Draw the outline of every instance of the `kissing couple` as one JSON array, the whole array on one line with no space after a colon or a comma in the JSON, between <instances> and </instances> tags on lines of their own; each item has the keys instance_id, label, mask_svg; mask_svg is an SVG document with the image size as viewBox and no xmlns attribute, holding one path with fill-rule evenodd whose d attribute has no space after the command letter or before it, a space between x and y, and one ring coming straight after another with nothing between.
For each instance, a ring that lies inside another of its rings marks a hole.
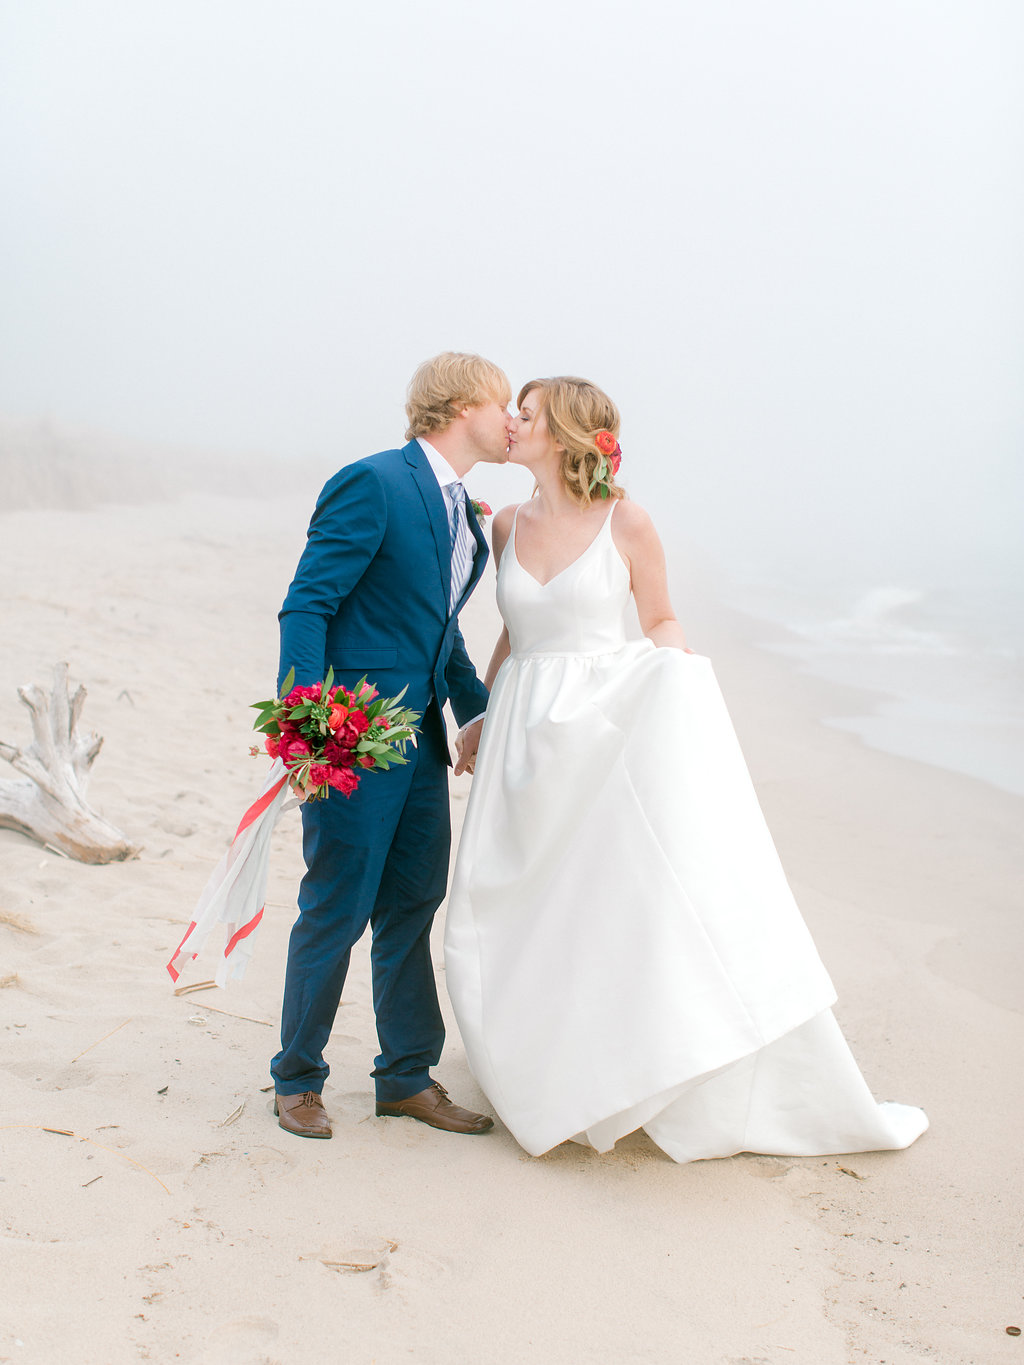
<instances>
[{"instance_id":1,"label":"kissing couple","mask_svg":"<svg viewBox=\"0 0 1024 1365\"><path fill-rule=\"evenodd\" d=\"M420 365L408 387L406 445L349 462L324 486L281 615L280 681L293 669L296 684L369 682L423 715L409 763L302 807L304 873L290 939L282 1014L282 1046L271 1065L279 1124L297 1137L330 1138L333 1129L321 1095L329 1070L324 1058L354 945L368 926L379 1053L373 1071L377 1116L411 1118L455 1134L484 1134L495 1120L457 1105L433 1076L445 1038L429 944L433 917L447 890L450 847L446 703L458 724L456 772L474 775L446 916L446 982L474 1076L501 1121L524 1150L537 1156L569 1138L602 1151L640 1127L677 1162L736 1154L814 1155L907 1147L928 1125L920 1108L874 1101L831 1012L836 995L785 879L708 659L689 651L670 602L664 552L651 518L618 484L620 412L596 384L568 376L524 383L512 416L509 379L482 356L447 352ZM463 480L476 463L523 465L535 478L534 496L493 516L492 539L503 628L482 681L470 658L457 620L491 553ZM624 615L632 597L643 638L629 638Z\"/></svg>"}]
</instances>

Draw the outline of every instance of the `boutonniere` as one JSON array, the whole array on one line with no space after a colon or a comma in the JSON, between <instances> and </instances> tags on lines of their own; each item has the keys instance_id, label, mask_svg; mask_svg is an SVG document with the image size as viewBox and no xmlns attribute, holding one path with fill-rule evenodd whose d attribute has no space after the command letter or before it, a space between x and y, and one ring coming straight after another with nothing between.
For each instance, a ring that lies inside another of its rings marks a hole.
<instances>
[{"instance_id":1,"label":"boutonniere","mask_svg":"<svg viewBox=\"0 0 1024 1365\"><path fill-rule=\"evenodd\" d=\"M492 515L492 510L486 502L479 501L471 498L471 506L480 526L483 527L486 521L486 518Z\"/></svg>"}]
</instances>

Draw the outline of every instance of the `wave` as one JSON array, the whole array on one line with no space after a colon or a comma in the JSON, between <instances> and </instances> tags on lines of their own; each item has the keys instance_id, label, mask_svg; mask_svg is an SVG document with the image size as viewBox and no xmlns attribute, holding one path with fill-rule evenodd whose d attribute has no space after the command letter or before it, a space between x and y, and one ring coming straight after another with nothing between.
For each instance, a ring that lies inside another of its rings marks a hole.
<instances>
[{"instance_id":1,"label":"wave","mask_svg":"<svg viewBox=\"0 0 1024 1365\"><path fill-rule=\"evenodd\" d=\"M804 616L800 619L789 619L784 622L787 629L808 645L832 652L861 651L867 648L876 653L889 654L925 654L948 657L958 653L959 649L945 633L926 628L906 618L913 612L920 616L930 594L920 589L892 585L871 588L859 597L848 614L815 621Z\"/></svg>"}]
</instances>

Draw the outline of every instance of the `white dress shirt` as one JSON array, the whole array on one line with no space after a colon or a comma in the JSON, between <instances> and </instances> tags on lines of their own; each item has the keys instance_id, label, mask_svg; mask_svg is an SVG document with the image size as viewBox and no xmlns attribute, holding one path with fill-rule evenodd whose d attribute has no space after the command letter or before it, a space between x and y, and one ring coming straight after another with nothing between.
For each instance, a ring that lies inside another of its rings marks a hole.
<instances>
[{"instance_id":1,"label":"white dress shirt","mask_svg":"<svg viewBox=\"0 0 1024 1365\"><path fill-rule=\"evenodd\" d=\"M447 514L450 506L450 499L447 489L450 484L462 481L445 458L422 436L415 437L422 449L444 495ZM477 549L476 541L467 523L462 523L462 532L473 542L469 553L466 557L471 573L473 557ZM460 728L460 733L484 716L482 712ZM469 577L467 573L465 582L459 585L458 598L461 596Z\"/></svg>"}]
</instances>

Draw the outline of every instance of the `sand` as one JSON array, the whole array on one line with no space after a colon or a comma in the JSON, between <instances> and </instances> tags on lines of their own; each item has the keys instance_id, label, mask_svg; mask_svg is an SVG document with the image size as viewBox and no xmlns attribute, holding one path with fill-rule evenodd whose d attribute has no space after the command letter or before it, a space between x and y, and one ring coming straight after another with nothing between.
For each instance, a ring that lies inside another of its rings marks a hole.
<instances>
[{"instance_id":1,"label":"sand","mask_svg":"<svg viewBox=\"0 0 1024 1365\"><path fill-rule=\"evenodd\" d=\"M1006 1325L1024 1324L1020 1256L1021 1198L1019 800L939 769L873 752L820 720L868 705L752 646L752 623L715 605L713 587L695 577L679 607L695 647L713 657L790 879L840 993L837 1015L877 1096L924 1105L933 1127L910 1151L807 1160L747 1156L677 1167L641 1135L603 1156L570 1144L531 1160L502 1129L472 1139L373 1116L369 1071L375 1049L365 945L359 946L329 1052L333 1142L298 1141L276 1127L267 1087L300 857L296 813L276 831L266 922L249 975L241 985L176 997L164 967L203 884L261 778L265 762L248 758L250 702L271 692L276 661L276 611L297 555L314 490L281 503L208 497L79 511L12 510L0 517L5 648L0 659L0 739L27 741L29 720L15 693L64 658L89 691L83 721L106 737L89 790L96 806L144 848L137 860L99 868L72 863L11 832L0 832L0 1004L5 1104L0 1133L2 1232L0 1360L42 1365L181 1361L199 1365L291 1365L295 1362L669 1362L703 1365L844 1365L848 1362L978 1364L1024 1359ZM482 669L496 628L490 574L465 614L466 635ZM459 1102L483 1106L449 1014L449 1040L438 1074ZM469 788L452 780L456 824ZM202 960L186 981L213 976Z\"/></svg>"}]
</instances>

